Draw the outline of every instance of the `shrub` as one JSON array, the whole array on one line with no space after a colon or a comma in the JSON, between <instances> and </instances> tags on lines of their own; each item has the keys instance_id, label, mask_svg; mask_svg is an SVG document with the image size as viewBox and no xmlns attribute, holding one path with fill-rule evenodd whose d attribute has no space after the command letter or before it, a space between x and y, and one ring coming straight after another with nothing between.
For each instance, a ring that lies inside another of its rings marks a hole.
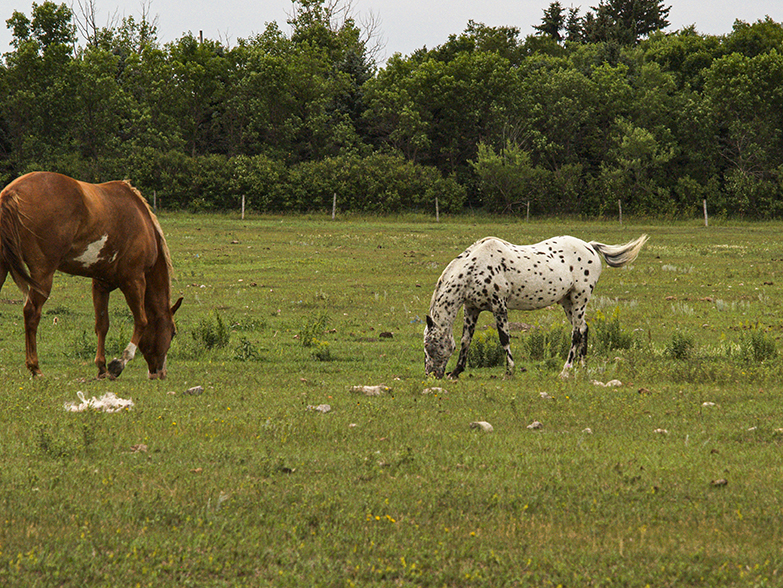
<instances>
[{"instance_id":1,"label":"shrub","mask_svg":"<svg viewBox=\"0 0 783 588\"><path fill-rule=\"evenodd\" d=\"M92 334L88 334L87 329L82 329L76 336L71 346L70 351L77 359L90 359L94 357L96 353L97 347L96 339Z\"/></svg>"},{"instance_id":2,"label":"shrub","mask_svg":"<svg viewBox=\"0 0 783 588\"><path fill-rule=\"evenodd\" d=\"M524 346L529 358L536 361L547 361L553 359L566 359L570 348L570 325L557 324L547 328L538 325L532 329L524 341Z\"/></svg>"},{"instance_id":3,"label":"shrub","mask_svg":"<svg viewBox=\"0 0 783 588\"><path fill-rule=\"evenodd\" d=\"M234 354L234 359L241 361L255 361L260 360L260 355L253 344L250 341L243 337Z\"/></svg>"},{"instance_id":4,"label":"shrub","mask_svg":"<svg viewBox=\"0 0 783 588\"><path fill-rule=\"evenodd\" d=\"M347 156L333 157L318 161L303 162L291 168L288 178L288 191L290 195L285 204L286 209L300 211L332 209L333 196L337 196L337 206L341 210L381 213L389 213L407 211L434 211L436 196L441 212L460 212L466 198L466 190L452 177L443 177L437 169L417 164L395 155L374 154L367 157Z\"/></svg>"},{"instance_id":5,"label":"shrub","mask_svg":"<svg viewBox=\"0 0 783 588\"><path fill-rule=\"evenodd\" d=\"M467 362L469 367L477 368L501 366L505 364L506 354L499 341L497 330L491 327L487 328L475 334L468 352Z\"/></svg>"},{"instance_id":6,"label":"shrub","mask_svg":"<svg viewBox=\"0 0 783 588\"><path fill-rule=\"evenodd\" d=\"M327 314L322 314L314 318L305 318L302 323L297 335L303 347L318 347L322 342L318 341L317 337L321 336L325 332L329 322L329 318Z\"/></svg>"},{"instance_id":7,"label":"shrub","mask_svg":"<svg viewBox=\"0 0 783 588\"><path fill-rule=\"evenodd\" d=\"M589 324L595 338L596 343L596 347L599 352L607 352L620 349L630 349L633 343L633 334L621 327L619 316L619 305L613 311L611 317L606 317L599 309L596 313L594 318Z\"/></svg>"},{"instance_id":8,"label":"shrub","mask_svg":"<svg viewBox=\"0 0 783 588\"><path fill-rule=\"evenodd\" d=\"M761 362L770 359L774 359L777 355L776 342L771 336L761 329L756 327L743 335L740 342L740 358L745 361Z\"/></svg>"},{"instance_id":9,"label":"shrub","mask_svg":"<svg viewBox=\"0 0 783 588\"><path fill-rule=\"evenodd\" d=\"M695 347L695 343L692 336L677 331L673 333L670 342L666 345L665 352L666 356L678 360L686 360L692 357Z\"/></svg>"},{"instance_id":10,"label":"shrub","mask_svg":"<svg viewBox=\"0 0 783 588\"><path fill-rule=\"evenodd\" d=\"M230 333L229 328L218 313L214 312L211 318L201 320L192 333L193 339L197 346L201 346L208 350L216 348L224 348L228 345L230 338Z\"/></svg>"},{"instance_id":11,"label":"shrub","mask_svg":"<svg viewBox=\"0 0 783 588\"><path fill-rule=\"evenodd\" d=\"M321 361L331 361L333 358L331 354L329 343L325 341L318 340L317 338L312 338L310 347L313 347L312 355L316 360Z\"/></svg>"}]
</instances>

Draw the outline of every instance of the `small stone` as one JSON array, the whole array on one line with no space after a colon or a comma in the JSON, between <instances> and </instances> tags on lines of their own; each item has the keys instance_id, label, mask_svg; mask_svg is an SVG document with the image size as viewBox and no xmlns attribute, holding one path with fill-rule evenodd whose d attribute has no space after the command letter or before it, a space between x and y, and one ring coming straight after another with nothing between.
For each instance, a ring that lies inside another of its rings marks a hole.
<instances>
[{"instance_id":1,"label":"small stone","mask_svg":"<svg viewBox=\"0 0 783 588\"><path fill-rule=\"evenodd\" d=\"M316 406L310 405L306 406L307 410L313 411L321 413L329 413L332 409L329 404L321 404Z\"/></svg>"},{"instance_id":2,"label":"small stone","mask_svg":"<svg viewBox=\"0 0 783 588\"><path fill-rule=\"evenodd\" d=\"M659 428L652 431L656 434L666 435L668 434L668 430L660 428Z\"/></svg>"},{"instance_id":3,"label":"small stone","mask_svg":"<svg viewBox=\"0 0 783 588\"><path fill-rule=\"evenodd\" d=\"M537 421L533 421L532 423L527 426L528 429L535 430L541 429L543 428L543 424L541 422Z\"/></svg>"},{"instance_id":4,"label":"small stone","mask_svg":"<svg viewBox=\"0 0 783 588\"><path fill-rule=\"evenodd\" d=\"M445 389L440 387L428 387L422 391L423 396L424 395L433 394L437 395L440 394L445 394L449 392Z\"/></svg>"},{"instance_id":5,"label":"small stone","mask_svg":"<svg viewBox=\"0 0 783 588\"><path fill-rule=\"evenodd\" d=\"M720 478L722 479L713 480L711 483L712 485L718 487L725 486L729 483L728 482L725 478Z\"/></svg>"},{"instance_id":6,"label":"small stone","mask_svg":"<svg viewBox=\"0 0 783 588\"><path fill-rule=\"evenodd\" d=\"M139 444L131 446L130 451L133 453L140 453L147 452L149 447L145 444Z\"/></svg>"},{"instance_id":7,"label":"small stone","mask_svg":"<svg viewBox=\"0 0 783 588\"><path fill-rule=\"evenodd\" d=\"M182 395L201 395L204 391L204 390L203 386L198 385L190 388L184 391Z\"/></svg>"},{"instance_id":8,"label":"small stone","mask_svg":"<svg viewBox=\"0 0 783 588\"><path fill-rule=\"evenodd\" d=\"M622 382L616 379L614 379L604 383L602 382L597 380L593 380L591 384L602 387L617 387L622 386Z\"/></svg>"},{"instance_id":9,"label":"small stone","mask_svg":"<svg viewBox=\"0 0 783 588\"><path fill-rule=\"evenodd\" d=\"M717 405L713 402L704 402L703 404L702 402L702 407L713 407Z\"/></svg>"},{"instance_id":10,"label":"small stone","mask_svg":"<svg viewBox=\"0 0 783 588\"><path fill-rule=\"evenodd\" d=\"M349 389L353 392L361 393L367 396L379 396L385 393L391 392L393 390L389 387L384 385L379 385L375 386L354 386Z\"/></svg>"},{"instance_id":11,"label":"small stone","mask_svg":"<svg viewBox=\"0 0 783 588\"><path fill-rule=\"evenodd\" d=\"M491 424L485 421L476 421L469 424L470 428L475 430L479 429L486 432L493 432L494 428Z\"/></svg>"},{"instance_id":12,"label":"small stone","mask_svg":"<svg viewBox=\"0 0 783 588\"><path fill-rule=\"evenodd\" d=\"M588 428L583 429L583 431L582 432L586 434L591 434L593 433L592 429L588 427Z\"/></svg>"},{"instance_id":13,"label":"small stone","mask_svg":"<svg viewBox=\"0 0 783 588\"><path fill-rule=\"evenodd\" d=\"M549 400L554 400L554 398L546 392L541 392L540 394L540 398L542 399Z\"/></svg>"}]
</instances>

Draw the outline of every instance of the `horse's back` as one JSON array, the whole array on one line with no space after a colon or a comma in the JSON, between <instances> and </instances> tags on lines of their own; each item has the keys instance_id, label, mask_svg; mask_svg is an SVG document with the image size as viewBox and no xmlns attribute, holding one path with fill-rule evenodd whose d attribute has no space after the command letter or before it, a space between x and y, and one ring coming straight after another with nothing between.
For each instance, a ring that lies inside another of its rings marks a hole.
<instances>
[{"instance_id":1,"label":"horse's back","mask_svg":"<svg viewBox=\"0 0 783 588\"><path fill-rule=\"evenodd\" d=\"M124 268L114 260L130 259L146 269L153 264L158 253L158 244L155 221L145 202L127 182L118 181L92 185L54 172L34 172L17 178L0 193L0 228L4 239L14 230L18 232L20 249L27 265L43 273L59 269L67 273L118 281L123 279Z\"/></svg>"}]
</instances>

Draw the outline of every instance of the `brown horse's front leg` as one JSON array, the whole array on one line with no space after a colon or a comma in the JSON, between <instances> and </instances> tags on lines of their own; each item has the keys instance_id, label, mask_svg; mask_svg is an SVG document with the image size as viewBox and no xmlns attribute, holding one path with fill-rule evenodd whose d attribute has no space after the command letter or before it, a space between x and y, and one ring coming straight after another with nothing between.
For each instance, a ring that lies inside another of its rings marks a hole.
<instances>
[{"instance_id":1,"label":"brown horse's front leg","mask_svg":"<svg viewBox=\"0 0 783 588\"><path fill-rule=\"evenodd\" d=\"M147 325L148 320L144 307L144 295L146 284L144 278L131 285L122 289L124 295L127 303L134 317L134 329L131 340L123 352L120 358L116 358L111 361L108 366L108 372L110 377L115 378L119 376L126 366L134 357L143 332Z\"/></svg>"},{"instance_id":2,"label":"brown horse's front leg","mask_svg":"<svg viewBox=\"0 0 783 588\"><path fill-rule=\"evenodd\" d=\"M98 378L104 378L108 375L106 367L105 348L105 342L109 327L108 305L109 301L110 291L105 285L94 279L92 285L92 290L95 318L95 331L97 338L97 346L95 360L95 364L98 369Z\"/></svg>"},{"instance_id":3,"label":"brown horse's front leg","mask_svg":"<svg viewBox=\"0 0 783 588\"><path fill-rule=\"evenodd\" d=\"M42 376L39 366L37 351L37 330L40 320L42 307L47 298L35 290L30 290L27 297L23 310L25 326L26 360L26 366L31 372L33 376Z\"/></svg>"}]
</instances>

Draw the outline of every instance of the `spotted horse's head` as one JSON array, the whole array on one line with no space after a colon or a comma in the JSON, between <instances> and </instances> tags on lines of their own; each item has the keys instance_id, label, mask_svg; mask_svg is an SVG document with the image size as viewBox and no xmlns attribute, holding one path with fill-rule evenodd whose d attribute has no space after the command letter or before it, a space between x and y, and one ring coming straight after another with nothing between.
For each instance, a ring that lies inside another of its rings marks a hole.
<instances>
[{"instance_id":1,"label":"spotted horse's head","mask_svg":"<svg viewBox=\"0 0 783 588\"><path fill-rule=\"evenodd\" d=\"M429 376L432 375L438 379L443 378L447 364L456 347L451 328L445 328L437 326L429 315L426 318L426 326L424 332L425 368L425 375Z\"/></svg>"}]
</instances>

